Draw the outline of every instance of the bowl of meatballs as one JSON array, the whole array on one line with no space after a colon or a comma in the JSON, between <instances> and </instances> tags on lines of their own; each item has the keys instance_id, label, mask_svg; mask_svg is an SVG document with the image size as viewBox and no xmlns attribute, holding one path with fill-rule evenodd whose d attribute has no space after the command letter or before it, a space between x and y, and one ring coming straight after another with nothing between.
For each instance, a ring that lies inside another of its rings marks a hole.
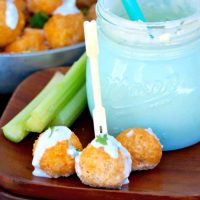
<instances>
[{"instance_id":1,"label":"bowl of meatballs","mask_svg":"<svg viewBox=\"0 0 200 200\"><path fill-rule=\"evenodd\" d=\"M51 1L47 0L2 0L0 3L0 83L0 93L7 93L12 92L19 83L27 76L36 71L50 67L65 66L71 65L85 50L84 39L83 22L86 20L91 20L96 19L96 14L95 10L96 0L55 0Z\"/></svg>"}]
</instances>

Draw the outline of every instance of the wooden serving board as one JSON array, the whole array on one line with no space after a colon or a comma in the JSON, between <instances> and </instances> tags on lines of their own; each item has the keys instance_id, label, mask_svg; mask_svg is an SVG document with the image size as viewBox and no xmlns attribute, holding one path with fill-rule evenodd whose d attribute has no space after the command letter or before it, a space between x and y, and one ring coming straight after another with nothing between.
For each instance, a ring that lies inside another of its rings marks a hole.
<instances>
[{"instance_id":1,"label":"wooden serving board","mask_svg":"<svg viewBox=\"0 0 200 200\"><path fill-rule=\"evenodd\" d=\"M0 189L0 199L3 200L33 200L33 198L28 198L30 197L27 198L23 196L18 196L20 195L10 193L6 191L1 188Z\"/></svg>"},{"instance_id":2,"label":"wooden serving board","mask_svg":"<svg viewBox=\"0 0 200 200\"><path fill-rule=\"evenodd\" d=\"M130 184L123 186L121 190L108 190L91 188L82 184L79 180L76 175L67 178L51 179L35 177L32 174L33 168L31 164L32 158L32 145L34 140L39 136L35 133L30 134L24 141L19 144L12 143L5 139L1 131L0 134L0 187L13 194L33 198L62 199L68 199L72 200L79 199L111 200L146 199L200 199L200 144L182 150L170 152L165 152L160 164L153 170L137 172L132 173L130 177ZM0 124L1 127L7 122L27 104L44 86L58 68L38 72L32 75L28 78L16 89L2 117ZM92 121L87 109L71 128L79 137L84 147L90 142L94 135ZM59 68L63 73L67 69Z\"/></svg>"}]
</instances>

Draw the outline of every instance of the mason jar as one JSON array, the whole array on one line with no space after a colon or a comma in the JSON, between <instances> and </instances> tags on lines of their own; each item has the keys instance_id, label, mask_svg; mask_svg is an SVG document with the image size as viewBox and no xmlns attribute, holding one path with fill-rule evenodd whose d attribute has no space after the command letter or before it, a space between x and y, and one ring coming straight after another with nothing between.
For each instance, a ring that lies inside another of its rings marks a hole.
<instances>
[{"instance_id":1,"label":"mason jar","mask_svg":"<svg viewBox=\"0 0 200 200\"><path fill-rule=\"evenodd\" d=\"M199 142L200 140L200 9L200 0L156 0L152 1L146 0L142 0L138 1L148 22L134 21L129 20L123 7L120 0L111 1L109 0L99 0L96 7L97 15L98 32L99 42L99 68L102 99L106 112L109 134L115 136L125 129L128 128L138 127L151 128L159 138L165 150L173 150L183 148ZM87 90L88 102L90 111L93 111L92 85L91 80L90 67L88 62L87 71Z\"/></svg>"}]
</instances>

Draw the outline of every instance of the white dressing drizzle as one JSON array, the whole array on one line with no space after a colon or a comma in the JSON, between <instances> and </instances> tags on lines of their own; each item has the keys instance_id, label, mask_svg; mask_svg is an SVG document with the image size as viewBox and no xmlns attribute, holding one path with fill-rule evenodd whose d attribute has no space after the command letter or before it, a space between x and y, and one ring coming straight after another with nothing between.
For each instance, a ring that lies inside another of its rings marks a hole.
<instances>
[{"instance_id":1,"label":"white dressing drizzle","mask_svg":"<svg viewBox=\"0 0 200 200\"><path fill-rule=\"evenodd\" d=\"M128 178L132 170L132 161L130 153L127 151L127 149L122 146L120 142L117 141L119 146L120 146L120 150L124 156L125 157L124 164L124 174L125 178L123 183L122 184L122 185L126 184L130 183L129 182Z\"/></svg>"},{"instance_id":2,"label":"white dressing drizzle","mask_svg":"<svg viewBox=\"0 0 200 200\"><path fill-rule=\"evenodd\" d=\"M59 142L66 140L70 140L72 134L71 130L64 126L56 126L53 128L51 128L47 129L44 133L43 132L39 138L36 148L34 153L33 158L32 164L34 167L33 175L43 177L47 177L51 178L45 172L40 169L40 161L46 149L50 148L54 146Z\"/></svg>"},{"instance_id":3,"label":"white dressing drizzle","mask_svg":"<svg viewBox=\"0 0 200 200\"><path fill-rule=\"evenodd\" d=\"M80 177L82 173L81 171L80 164L79 165L80 161L80 157L82 153L81 151L75 158L75 169L78 176Z\"/></svg>"},{"instance_id":4,"label":"white dressing drizzle","mask_svg":"<svg viewBox=\"0 0 200 200\"><path fill-rule=\"evenodd\" d=\"M157 136L152 130L151 128L147 128L149 129L145 129L149 134L154 136L159 142L160 143L162 148L163 148L163 146L160 142L159 138Z\"/></svg>"},{"instance_id":5,"label":"white dressing drizzle","mask_svg":"<svg viewBox=\"0 0 200 200\"><path fill-rule=\"evenodd\" d=\"M126 135L127 137L131 137L134 133L134 130L132 128Z\"/></svg>"},{"instance_id":6,"label":"white dressing drizzle","mask_svg":"<svg viewBox=\"0 0 200 200\"><path fill-rule=\"evenodd\" d=\"M106 153L108 153L111 157L115 159L118 158L118 150L119 148L117 140L113 137L109 135L107 135L107 144L105 145L96 141L96 137L91 143L91 145L96 148L98 148L102 147Z\"/></svg>"},{"instance_id":7,"label":"white dressing drizzle","mask_svg":"<svg viewBox=\"0 0 200 200\"><path fill-rule=\"evenodd\" d=\"M19 18L18 11L16 5L15 5L13 0L6 0L6 24L10 29L14 30L17 26Z\"/></svg>"},{"instance_id":8,"label":"white dressing drizzle","mask_svg":"<svg viewBox=\"0 0 200 200\"><path fill-rule=\"evenodd\" d=\"M152 130L151 128L147 128L149 129L145 129L149 134L153 136L159 141L158 137L156 135Z\"/></svg>"},{"instance_id":9,"label":"white dressing drizzle","mask_svg":"<svg viewBox=\"0 0 200 200\"><path fill-rule=\"evenodd\" d=\"M33 172L34 177L35 176L41 177L52 178L44 172L44 171L39 168L36 167L34 171Z\"/></svg>"},{"instance_id":10,"label":"white dressing drizzle","mask_svg":"<svg viewBox=\"0 0 200 200\"><path fill-rule=\"evenodd\" d=\"M76 0L63 0L63 4L55 10L53 14L55 15L56 14L60 14L65 16L66 15L79 13L80 11L76 6Z\"/></svg>"},{"instance_id":11,"label":"white dressing drizzle","mask_svg":"<svg viewBox=\"0 0 200 200\"><path fill-rule=\"evenodd\" d=\"M75 158L79 153L79 151L71 144L69 144L69 146L67 150L67 153L73 158Z\"/></svg>"},{"instance_id":12,"label":"white dressing drizzle","mask_svg":"<svg viewBox=\"0 0 200 200\"><path fill-rule=\"evenodd\" d=\"M123 183L122 185L125 185L129 183L129 179L127 178L126 178Z\"/></svg>"}]
</instances>

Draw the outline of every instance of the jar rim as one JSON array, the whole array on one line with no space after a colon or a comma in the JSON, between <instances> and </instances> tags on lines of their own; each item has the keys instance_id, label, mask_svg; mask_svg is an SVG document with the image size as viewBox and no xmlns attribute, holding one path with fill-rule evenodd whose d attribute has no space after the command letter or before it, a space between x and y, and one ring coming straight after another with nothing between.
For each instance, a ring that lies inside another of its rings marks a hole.
<instances>
[{"instance_id":1,"label":"jar rim","mask_svg":"<svg viewBox=\"0 0 200 200\"><path fill-rule=\"evenodd\" d=\"M197 11L192 13L194 14L188 16L173 20L156 22L143 22L139 20L137 21L132 21L121 17L111 12L107 9L104 7L103 2L102 0L99 0L97 4L97 14L99 14L98 10L100 9L102 14L102 10L103 12L103 16L101 15L103 18L107 17L109 17L109 20L106 18L106 20L114 25L117 25L123 28L134 29L143 30L147 28L156 28L161 27L170 28L174 28L181 25L182 24L190 23L197 20L200 20L200 10L195 10ZM125 23L122 23L123 22Z\"/></svg>"},{"instance_id":2,"label":"jar rim","mask_svg":"<svg viewBox=\"0 0 200 200\"><path fill-rule=\"evenodd\" d=\"M97 22L103 26L102 30L105 34L110 35L111 38L119 43L122 43L130 45L140 46L153 45L158 46L163 45L163 43L167 46L175 46L184 44L190 41L196 40L200 38L200 9L197 8L190 16L184 17L174 20L159 22L152 22L132 21L121 17L115 14L108 9L108 7L105 7L105 0L99 0L96 7L97 15Z\"/></svg>"},{"instance_id":3,"label":"jar rim","mask_svg":"<svg viewBox=\"0 0 200 200\"><path fill-rule=\"evenodd\" d=\"M147 54L151 56L151 52L157 51L161 51L169 56L169 50L172 55L178 54L186 50L184 48L189 48L193 51L199 48L200 40L200 8L195 9L193 13L189 16L180 18L176 20L167 21L161 22L134 22L116 15L106 7L104 6L105 0L99 0L96 7L97 15L97 21L99 32L104 40L110 41L114 44L124 48L131 52L130 48L134 48L135 54L141 52L146 55Z\"/></svg>"}]
</instances>

